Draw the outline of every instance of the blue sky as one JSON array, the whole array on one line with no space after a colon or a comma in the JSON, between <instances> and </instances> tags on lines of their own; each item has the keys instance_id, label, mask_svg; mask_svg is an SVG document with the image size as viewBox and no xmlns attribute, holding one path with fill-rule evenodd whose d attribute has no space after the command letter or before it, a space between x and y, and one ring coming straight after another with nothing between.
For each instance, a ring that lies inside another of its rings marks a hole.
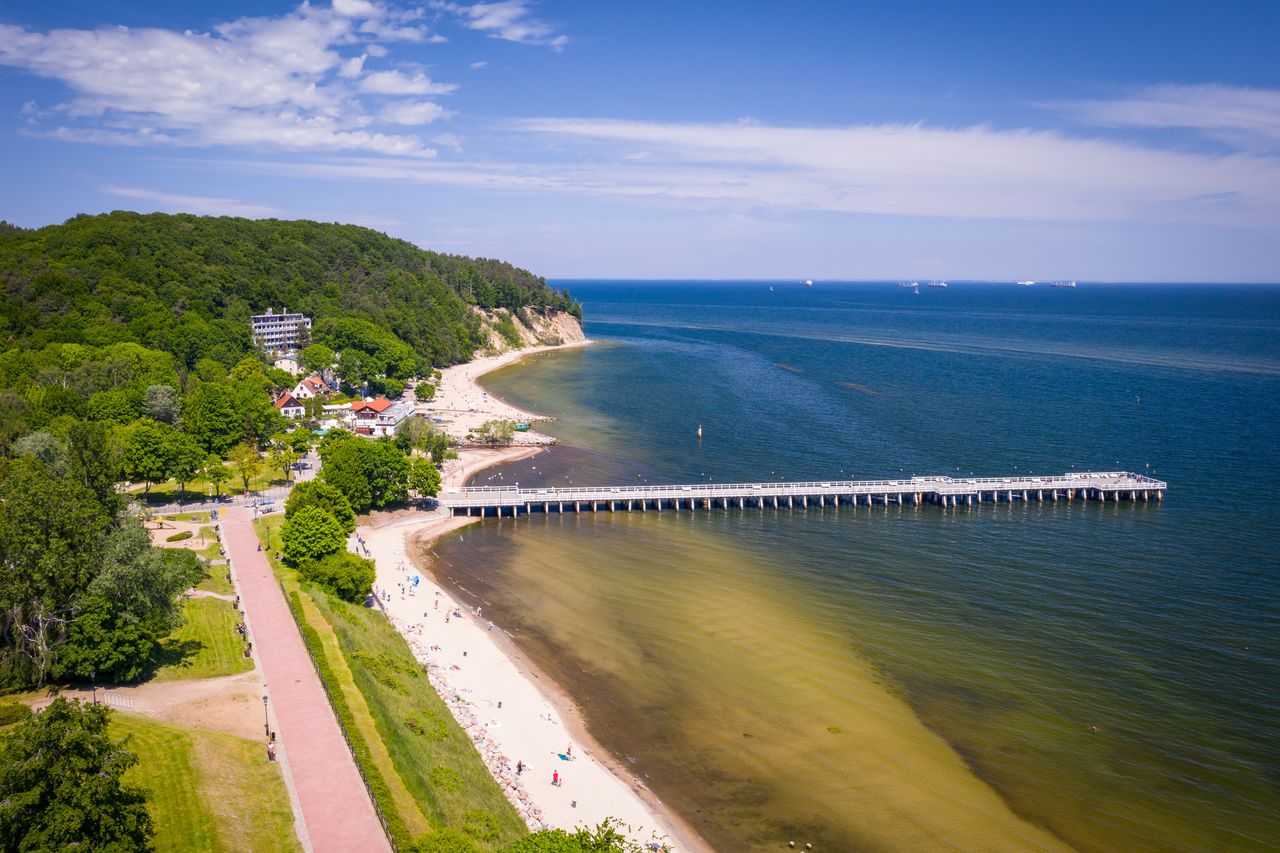
<instances>
[{"instance_id":1,"label":"blue sky","mask_svg":"<svg viewBox=\"0 0 1280 853\"><path fill-rule=\"evenodd\" d=\"M319 0L313 3L6 2L0 5L0 216L27 227L61 221L77 213L129 209L354 221L441 251L505 258L551 277L951 278L1224 281L1280 281L1280 2L934 2L650 3Z\"/></svg>"}]
</instances>

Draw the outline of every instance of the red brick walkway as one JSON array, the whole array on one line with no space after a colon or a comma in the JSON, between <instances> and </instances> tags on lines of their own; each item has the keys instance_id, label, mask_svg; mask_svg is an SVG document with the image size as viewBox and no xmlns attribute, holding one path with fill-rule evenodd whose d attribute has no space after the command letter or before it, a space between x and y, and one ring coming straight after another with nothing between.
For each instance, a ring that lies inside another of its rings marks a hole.
<instances>
[{"instance_id":1,"label":"red brick walkway","mask_svg":"<svg viewBox=\"0 0 1280 853\"><path fill-rule=\"evenodd\" d=\"M278 739L282 743L313 851L386 851L390 849L353 759L285 601L284 595L263 553L259 552L249 509L236 507L222 513L222 535L237 577L273 711Z\"/></svg>"}]
</instances>

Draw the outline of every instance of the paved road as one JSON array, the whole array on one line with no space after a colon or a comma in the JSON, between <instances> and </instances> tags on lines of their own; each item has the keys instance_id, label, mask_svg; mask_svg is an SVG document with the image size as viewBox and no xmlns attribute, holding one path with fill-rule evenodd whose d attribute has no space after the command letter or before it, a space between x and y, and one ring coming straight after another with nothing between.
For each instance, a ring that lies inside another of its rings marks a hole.
<instances>
[{"instance_id":1,"label":"paved road","mask_svg":"<svg viewBox=\"0 0 1280 853\"><path fill-rule=\"evenodd\" d=\"M233 506L252 506L261 503L274 503L277 509L281 507L291 491L293 484L272 487L245 496L241 494L229 494L223 500L191 501L180 504L176 502L160 505L149 506L148 509L154 516L213 510L224 511ZM313 450L300 460L306 464L306 468L294 472L294 483L307 481L315 478L320 466L319 455ZM131 496L140 497L140 493L127 493Z\"/></svg>"},{"instance_id":2,"label":"paved road","mask_svg":"<svg viewBox=\"0 0 1280 853\"><path fill-rule=\"evenodd\" d=\"M284 595L264 556L257 548L258 541L252 526L251 509L233 506L222 514L222 537L235 571L275 717L277 731L298 796L311 848L318 853L391 850L349 750L287 606Z\"/></svg>"}]
</instances>

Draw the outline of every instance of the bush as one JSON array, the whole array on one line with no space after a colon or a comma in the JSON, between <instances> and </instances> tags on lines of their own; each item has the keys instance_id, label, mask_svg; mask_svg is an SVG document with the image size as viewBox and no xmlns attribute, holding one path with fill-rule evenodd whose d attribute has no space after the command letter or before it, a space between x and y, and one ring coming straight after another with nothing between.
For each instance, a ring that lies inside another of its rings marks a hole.
<instances>
[{"instance_id":1,"label":"bush","mask_svg":"<svg viewBox=\"0 0 1280 853\"><path fill-rule=\"evenodd\" d=\"M340 523L327 511L317 506L305 506L284 523L281 529L284 556L291 564L299 566L309 561L314 561L342 550L346 543L347 534Z\"/></svg>"},{"instance_id":2,"label":"bush","mask_svg":"<svg viewBox=\"0 0 1280 853\"><path fill-rule=\"evenodd\" d=\"M166 542L177 542L186 540L193 537L193 531L183 531L171 535L166 538Z\"/></svg>"},{"instance_id":3,"label":"bush","mask_svg":"<svg viewBox=\"0 0 1280 853\"><path fill-rule=\"evenodd\" d=\"M446 828L441 828L416 840L410 848L411 853L477 853L477 848L466 836L454 830Z\"/></svg>"},{"instance_id":4,"label":"bush","mask_svg":"<svg viewBox=\"0 0 1280 853\"><path fill-rule=\"evenodd\" d=\"M17 702L0 703L0 727L11 725L25 720L32 715L32 711L27 705Z\"/></svg>"},{"instance_id":5,"label":"bush","mask_svg":"<svg viewBox=\"0 0 1280 853\"><path fill-rule=\"evenodd\" d=\"M303 578L323 588L345 601L362 604L369 594L376 575L373 562L345 551L340 551L320 558L306 561L300 567L300 573Z\"/></svg>"},{"instance_id":6,"label":"bush","mask_svg":"<svg viewBox=\"0 0 1280 853\"><path fill-rule=\"evenodd\" d=\"M465 813L462 830L465 834L483 841L490 841L496 839L501 832L496 818L490 813L479 810L472 810Z\"/></svg>"}]
</instances>

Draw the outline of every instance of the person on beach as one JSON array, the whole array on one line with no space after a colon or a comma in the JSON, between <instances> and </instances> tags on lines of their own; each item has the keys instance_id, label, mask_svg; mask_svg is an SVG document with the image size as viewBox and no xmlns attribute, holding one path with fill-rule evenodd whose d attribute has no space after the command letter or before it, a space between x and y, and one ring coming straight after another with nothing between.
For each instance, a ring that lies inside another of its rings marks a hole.
<instances>
[{"instance_id":1,"label":"person on beach","mask_svg":"<svg viewBox=\"0 0 1280 853\"><path fill-rule=\"evenodd\" d=\"M571 744L566 747L565 754L569 760L573 760L572 747Z\"/></svg>"},{"instance_id":2,"label":"person on beach","mask_svg":"<svg viewBox=\"0 0 1280 853\"><path fill-rule=\"evenodd\" d=\"M517 775L521 775L524 771L524 766L522 761L518 761L516 769Z\"/></svg>"},{"instance_id":3,"label":"person on beach","mask_svg":"<svg viewBox=\"0 0 1280 853\"><path fill-rule=\"evenodd\" d=\"M553 771L552 785L558 787L562 784L560 778L558 771Z\"/></svg>"}]
</instances>

